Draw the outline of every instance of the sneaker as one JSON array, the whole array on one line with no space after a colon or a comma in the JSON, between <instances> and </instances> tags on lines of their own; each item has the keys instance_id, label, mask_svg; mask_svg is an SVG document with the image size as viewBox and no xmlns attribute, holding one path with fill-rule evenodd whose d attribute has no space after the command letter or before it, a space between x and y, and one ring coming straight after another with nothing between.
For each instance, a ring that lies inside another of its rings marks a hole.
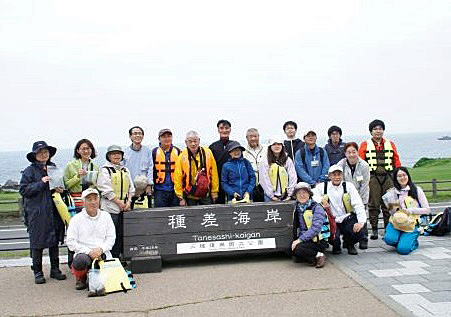
<instances>
[{"instance_id":1,"label":"sneaker","mask_svg":"<svg viewBox=\"0 0 451 317\"><path fill-rule=\"evenodd\" d=\"M326 260L326 255L322 255L322 256L316 258L316 263L315 267L317 268L321 268L324 267Z\"/></svg>"},{"instance_id":2,"label":"sneaker","mask_svg":"<svg viewBox=\"0 0 451 317\"><path fill-rule=\"evenodd\" d=\"M56 270L51 270L50 275L51 278L58 280L65 280L67 278L65 274L64 274L58 269L54 269Z\"/></svg>"},{"instance_id":3,"label":"sneaker","mask_svg":"<svg viewBox=\"0 0 451 317\"><path fill-rule=\"evenodd\" d=\"M352 245L349 245L347 249L348 249L348 254L353 255L357 255L358 253L354 245L350 244Z\"/></svg>"},{"instance_id":4,"label":"sneaker","mask_svg":"<svg viewBox=\"0 0 451 317\"><path fill-rule=\"evenodd\" d=\"M339 247L333 247L332 251L332 255L333 254L337 255L342 253L342 249Z\"/></svg>"},{"instance_id":5,"label":"sneaker","mask_svg":"<svg viewBox=\"0 0 451 317\"><path fill-rule=\"evenodd\" d=\"M360 241L359 244L359 249L363 250L368 249L368 241L366 240L362 241Z\"/></svg>"},{"instance_id":6,"label":"sneaker","mask_svg":"<svg viewBox=\"0 0 451 317\"><path fill-rule=\"evenodd\" d=\"M97 296L105 296L106 295L105 288L103 288L97 291Z\"/></svg>"},{"instance_id":7,"label":"sneaker","mask_svg":"<svg viewBox=\"0 0 451 317\"><path fill-rule=\"evenodd\" d=\"M75 289L78 290L82 290L87 288L88 286L86 280L77 280L76 283Z\"/></svg>"},{"instance_id":8,"label":"sneaker","mask_svg":"<svg viewBox=\"0 0 451 317\"><path fill-rule=\"evenodd\" d=\"M342 246L343 248L347 248L348 247L348 243L346 239L343 239Z\"/></svg>"},{"instance_id":9,"label":"sneaker","mask_svg":"<svg viewBox=\"0 0 451 317\"><path fill-rule=\"evenodd\" d=\"M35 280L35 284L42 284L46 283L46 280L45 280L43 272L41 271L42 272L38 272L34 274Z\"/></svg>"}]
</instances>

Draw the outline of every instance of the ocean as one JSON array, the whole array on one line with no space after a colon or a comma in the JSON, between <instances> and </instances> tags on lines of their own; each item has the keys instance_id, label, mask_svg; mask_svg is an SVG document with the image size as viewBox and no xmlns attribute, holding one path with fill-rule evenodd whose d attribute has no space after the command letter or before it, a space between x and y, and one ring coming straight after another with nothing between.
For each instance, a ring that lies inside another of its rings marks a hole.
<instances>
[{"instance_id":1,"label":"ocean","mask_svg":"<svg viewBox=\"0 0 451 317\"><path fill-rule=\"evenodd\" d=\"M387 138L392 139L397 147L403 166L412 167L421 157L436 158L451 158L451 141L437 139L445 135L451 135L451 132L435 132L433 133L397 134L387 135ZM25 155L30 151L15 151L13 152L0 152L0 184L3 185L7 180L19 181L21 176L20 172L29 165ZM73 159L73 149L63 148L58 150L53 160L59 168L64 168L67 163ZM106 147L97 147L98 155L95 162L101 166L105 161ZM364 140L368 139L369 135L354 136L344 137L344 141L354 141L359 144ZM322 147L326 142L326 137L319 137L317 144ZM158 144L149 144L152 149ZM241 144L245 144L245 140L239 140ZM185 146L179 144L180 149ZM263 144L265 139L261 139Z\"/></svg>"}]
</instances>

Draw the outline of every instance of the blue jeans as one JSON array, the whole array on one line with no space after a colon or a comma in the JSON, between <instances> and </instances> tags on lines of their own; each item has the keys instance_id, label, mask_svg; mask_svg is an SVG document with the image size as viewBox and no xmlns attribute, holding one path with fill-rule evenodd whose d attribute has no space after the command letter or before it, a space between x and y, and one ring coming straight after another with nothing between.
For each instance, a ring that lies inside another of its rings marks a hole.
<instances>
[{"instance_id":1,"label":"blue jeans","mask_svg":"<svg viewBox=\"0 0 451 317\"><path fill-rule=\"evenodd\" d=\"M398 252L403 255L406 255L418 248L419 244L418 241L418 237L420 234L420 232L416 226L413 232L405 232L395 229L391 223L389 223L386 228L385 233L384 240L386 244L396 247Z\"/></svg>"},{"instance_id":2,"label":"blue jeans","mask_svg":"<svg viewBox=\"0 0 451 317\"><path fill-rule=\"evenodd\" d=\"M174 191L169 191L155 190L154 193L154 207L168 207L179 206L179 201Z\"/></svg>"}]
</instances>

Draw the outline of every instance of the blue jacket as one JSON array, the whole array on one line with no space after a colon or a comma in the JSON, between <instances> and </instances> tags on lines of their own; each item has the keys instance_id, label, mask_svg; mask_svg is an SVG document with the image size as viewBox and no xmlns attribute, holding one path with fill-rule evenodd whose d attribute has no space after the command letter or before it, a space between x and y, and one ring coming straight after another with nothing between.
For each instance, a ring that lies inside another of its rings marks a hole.
<instances>
[{"instance_id":1,"label":"blue jacket","mask_svg":"<svg viewBox=\"0 0 451 317\"><path fill-rule=\"evenodd\" d=\"M312 210L313 214L312 225L310 229L308 229L304 221L303 213L304 212L296 200L293 221L293 240L299 239L303 242L309 241L320 233L322 229L324 221L326 216L325 211L321 205L312 200L311 204L305 209Z\"/></svg>"},{"instance_id":2,"label":"blue jacket","mask_svg":"<svg viewBox=\"0 0 451 317\"><path fill-rule=\"evenodd\" d=\"M295 157L295 167L298 177L301 181L305 182L311 185L315 185L316 183L323 182L328 179L328 170L330 166L328 156L325 150L315 145L313 155L307 144L304 144L305 158L305 165L302 159L301 150L297 150ZM318 161L318 166L312 166L312 161ZM323 158L321 161L321 156L320 151L323 151Z\"/></svg>"},{"instance_id":3,"label":"blue jacket","mask_svg":"<svg viewBox=\"0 0 451 317\"><path fill-rule=\"evenodd\" d=\"M24 214L26 221L27 229L30 239L30 248L47 248L55 246L60 242L64 242L64 225L53 203L49 187L49 183L42 182L42 177L47 176L47 173L39 163L34 162L24 170L20 183L19 192L25 199ZM52 162L47 165L54 165Z\"/></svg>"},{"instance_id":4,"label":"blue jacket","mask_svg":"<svg viewBox=\"0 0 451 317\"><path fill-rule=\"evenodd\" d=\"M255 178L255 174L251 164L248 160L242 157L238 159L233 159L231 158L223 165L221 175L221 185L223 189L227 195L228 199L232 199L235 192L239 194L243 198L245 192L248 192L251 196L255 185L256 180Z\"/></svg>"}]
</instances>

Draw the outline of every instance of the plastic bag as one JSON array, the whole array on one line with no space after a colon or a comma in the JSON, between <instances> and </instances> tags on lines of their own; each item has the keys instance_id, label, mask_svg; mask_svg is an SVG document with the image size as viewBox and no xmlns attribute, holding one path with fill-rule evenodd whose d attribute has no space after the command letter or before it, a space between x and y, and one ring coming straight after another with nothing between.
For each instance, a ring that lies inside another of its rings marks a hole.
<instances>
[{"instance_id":1,"label":"plastic bag","mask_svg":"<svg viewBox=\"0 0 451 317\"><path fill-rule=\"evenodd\" d=\"M82 181L83 185L87 186L88 187L96 184L97 183L98 171L88 171L87 170L86 175L83 176Z\"/></svg>"},{"instance_id":2,"label":"plastic bag","mask_svg":"<svg viewBox=\"0 0 451 317\"><path fill-rule=\"evenodd\" d=\"M63 170L59 169L55 166L53 166L49 165L48 167L47 165L47 173L50 178L49 183L50 190L60 187L59 188L65 189L63 178L64 174Z\"/></svg>"},{"instance_id":3,"label":"plastic bag","mask_svg":"<svg viewBox=\"0 0 451 317\"><path fill-rule=\"evenodd\" d=\"M397 194L396 193L394 188L392 188L388 190L387 191L382 197L382 199L386 207L387 207L391 214L395 213L400 207L399 199Z\"/></svg>"},{"instance_id":4,"label":"plastic bag","mask_svg":"<svg viewBox=\"0 0 451 317\"><path fill-rule=\"evenodd\" d=\"M88 273L89 289L88 297L89 296L104 296L105 294L105 290L104 279L100 271L100 269L91 268Z\"/></svg>"}]
</instances>

